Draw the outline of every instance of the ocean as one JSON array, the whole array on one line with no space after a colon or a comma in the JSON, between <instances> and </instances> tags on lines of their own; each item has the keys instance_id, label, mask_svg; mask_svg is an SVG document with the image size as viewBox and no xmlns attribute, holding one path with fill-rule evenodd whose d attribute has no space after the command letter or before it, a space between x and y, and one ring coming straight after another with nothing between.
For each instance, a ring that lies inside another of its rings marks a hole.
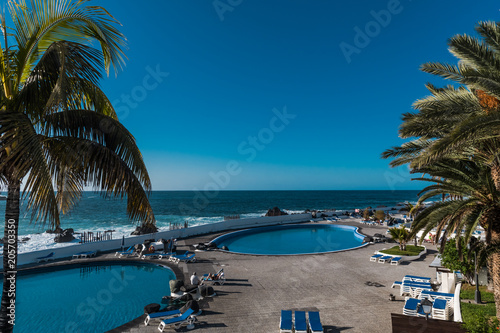
<instances>
[{"instance_id":1,"label":"ocean","mask_svg":"<svg viewBox=\"0 0 500 333\"><path fill-rule=\"evenodd\" d=\"M216 192L192 191L154 191L149 198L157 221L157 227L161 230L168 230L171 223L183 223L187 222L189 226L193 226L223 221L225 216L231 216L238 215L242 218L259 217L264 215L269 208L277 207L289 213L298 213L307 210L346 210L360 208L383 206L393 206L400 202L408 201L413 203L417 201L418 190L394 191L377 191L367 190L365 191L220 191ZM99 193L91 192L85 192L77 207L72 210L70 214L61 217L61 228L73 228L76 232L93 231L91 232L114 230L113 238L121 238L123 234L128 237L140 221L130 221L126 214L126 200L114 199L104 199ZM45 233L49 226L39 223L30 222L30 214L22 210L20 221L19 238L26 241L19 243L19 252L26 252L65 245L53 243L54 235ZM5 201L0 201L0 211L5 214Z\"/></svg>"}]
</instances>

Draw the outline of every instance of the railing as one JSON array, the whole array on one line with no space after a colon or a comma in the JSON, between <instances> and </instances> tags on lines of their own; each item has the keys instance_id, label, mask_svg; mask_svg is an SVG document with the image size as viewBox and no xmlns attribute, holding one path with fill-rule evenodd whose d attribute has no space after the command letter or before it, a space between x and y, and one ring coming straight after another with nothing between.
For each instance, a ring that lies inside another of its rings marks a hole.
<instances>
[{"instance_id":1,"label":"railing","mask_svg":"<svg viewBox=\"0 0 500 333\"><path fill-rule=\"evenodd\" d=\"M240 219L240 215L232 215L230 216L224 216L224 221L231 220L233 220Z\"/></svg>"},{"instance_id":2,"label":"railing","mask_svg":"<svg viewBox=\"0 0 500 333\"><path fill-rule=\"evenodd\" d=\"M85 243L101 241L108 240L113 240L112 235L113 231L95 232L96 233L92 232L86 231L81 233L80 234L80 243L84 244Z\"/></svg>"},{"instance_id":3,"label":"railing","mask_svg":"<svg viewBox=\"0 0 500 333\"><path fill-rule=\"evenodd\" d=\"M169 226L169 230L175 230L179 229L188 228L188 221L184 221L186 222L170 222Z\"/></svg>"}]
</instances>

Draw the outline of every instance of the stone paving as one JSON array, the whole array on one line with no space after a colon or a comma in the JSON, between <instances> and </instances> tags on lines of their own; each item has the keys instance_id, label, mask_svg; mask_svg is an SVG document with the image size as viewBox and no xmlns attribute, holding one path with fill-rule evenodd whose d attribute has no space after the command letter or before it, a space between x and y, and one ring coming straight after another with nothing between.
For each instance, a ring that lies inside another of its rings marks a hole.
<instances>
[{"instance_id":1,"label":"stone paving","mask_svg":"<svg viewBox=\"0 0 500 333\"><path fill-rule=\"evenodd\" d=\"M199 274L216 272L223 267L227 281L223 286L214 286L217 296L209 300L195 325L195 330L205 333L244 332L279 332L280 310L284 309L299 310L319 310L325 332L361 333L370 332L391 333L391 313L402 313L404 298L399 296L399 289L391 289L392 283L407 274L427 276L435 278L435 269L428 267L437 252L434 245L426 245L429 253L418 260L394 265L370 262L369 258L375 251L395 245L380 243L353 250L327 254L290 256L261 256L232 254L216 251L196 252L198 262L178 265L187 280L194 270ZM144 326L143 316L113 332L128 332L132 333L157 332L158 325ZM191 245L212 240L214 235L185 239L179 243L179 250L193 250ZM385 232L387 227L372 226L368 227L356 222L343 222L362 228L361 233L368 235ZM396 301L389 301L390 293L396 294ZM187 331L184 326L176 331L183 332ZM171 327L164 332L176 332Z\"/></svg>"}]
</instances>

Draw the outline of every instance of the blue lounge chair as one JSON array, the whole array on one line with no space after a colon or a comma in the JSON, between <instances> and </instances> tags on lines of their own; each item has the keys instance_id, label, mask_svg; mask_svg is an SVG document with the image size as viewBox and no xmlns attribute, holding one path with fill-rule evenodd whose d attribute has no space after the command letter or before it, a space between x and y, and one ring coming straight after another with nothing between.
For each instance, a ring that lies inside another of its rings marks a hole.
<instances>
[{"instance_id":1,"label":"blue lounge chair","mask_svg":"<svg viewBox=\"0 0 500 333\"><path fill-rule=\"evenodd\" d=\"M195 254L194 253L190 255L183 255L175 256L174 255L173 260L171 256L171 258L174 263L178 263L177 264L181 261L188 262L195 262L196 260Z\"/></svg>"},{"instance_id":2,"label":"blue lounge chair","mask_svg":"<svg viewBox=\"0 0 500 333\"><path fill-rule=\"evenodd\" d=\"M402 262L402 257L393 257L391 260L390 264L393 265L399 265L400 262Z\"/></svg>"},{"instance_id":3,"label":"blue lounge chair","mask_svg":"<svg viewBox=\"0 0 500 333\"><path fill-rule=\"evenodd\" d=\"M305 311L295 311L295 333L307 333L307 327L306 316Z\"/></svg>"},{"instance_id":4,"label":"blue lounge chair","mask_svg":"<svg viewBox=\"0 0 500 333\"><path fill-rule=\"evenodd\" d=\"M177 316L181 315L181 313L179 309L177 309L175 310L167 311L151 313L146 316L144 323L147 327L149 323L149 322L154 319L158 319L163 320L168 318L169 317Z\"/></svg>"},{"instance_id":5,"label":"blue lounge chair","mask_svg":"<svg viewBox=\"0 0 500 333\"><path fill-rule=\"evenodd\" d=\"M434 300L432 310L432 318L434 319L449 320L450 313L449 308L447 305L449 303L444 299L439 299L439 298Z\"/></svg>"},{"instance_id":6,"label":"blue lounge chair","mask_svg":"<svg viewBox=\"0 0 500 333\"><path fill-rule=\"evenodd\" d=\"M181 315L176 317L166 319L161 321L158 328L158 329L161 333L166 327L173 326L176 328L174 329L179 329L182 325L187 324L187 328L190 329L194 328L194 322L196 321L196 317L192 315L194 311L191 308L187 310Z\"/></svg>"},{"instance_id":7,"label":"blue lounge chair","mask_svg":"<svg viewBox=\"0 0 500 333\"><path fill-rule=\"evenodd\" d=\"M73 255L73 258L83 258L92 257L96 255L97 251L88 251L84 252L81 252Z\"/></svg>"},{"instance_id":8,"label":"blue lounge chair","mask_svg":"<svg viewBox=\"0 0 500 333\"><path fill-rule=\"evenodd\" d=\"M283 333L290 333L293 331L292 312L291 310L281 310L280 328L280 332Z\"/></svg>"},{"instance_id":9,"label":"blue lounge chair","mask_svg":"<svg viewBox=\"0 0 500 333\"><path fill-rule=\"evenodd\" d=\"M418 299L412 298L408 298L405 302L405 304L403 310L403 314L406 315L413 316L417 316L417 308L419 308L418 305L420 304L420 300Z\"/></svg>"},{"instance_id":10,"label":"blue lounge chair","mask_svg":"<svg viewBox=\"0 0 500 333\"><path fill-rule=\"evenodd\" d=\"M169 256L169 260L175 262L177 257L180 257L185 256L189 254L189 251L185 251L187 252L181 254L173 253Z\"/></svg>"},{"instance_id":11,"label":"blue lounge chair","mask_svg":"<svg viewBox=\"0 0 500 333\"><path fill-rule=\"evenodd\" d=\"M383 256L379 258L378 261L380 263L384 263L391 260L394 257L390 256Z\"/></svg>"},{"instance_id":12,"label":"blue lounge chair","mask_svg":"<svg viewBox=\"0 0 500 333\"><path fill-rule=\"evenodd\" d=\"M370 257L370 261L376 262L376 261L384 255L381 254L378 254L374 255Z\"/></svg>"},{"instance_id":13,"label":"blue lounge chair","mask_svg":"<svg viewBox=\"0 0 500 333\"><path fill-rule=\"evenodd\" d=\"M55 253L53 252L49 253L48 255L36 258L35 260L37 263L46 262L51 261L49 260L54 260L54 258L53 258Z\"/></svg>"},{"instance_id":14,"label":"blue lounge chair","mask_svg":"<svg viewBox=\"0 0 500 333\"><path fill-rule=\"evenodd\" d=\"M323 329L320 319L319 312L317 311L309 311L308 314L309 324L309 328L311 333L323 333L324 330Z\"/></svg>"},{"instance_id":15,"label":"blue lounge chair","mask_svg":"<svg viewBox=\"0 0 500 333\"><path fill-rule=\"evenodd\" d=\"M425 277L410 275L405 275L403 279L404 280L409 280L415 282L430 282L431 278L429 277Z\"/></svg>"},{"instance_id":16,"label":"blue lounge chair","mask_svg":"<svg viewBox=\"0 0 500 333\"><path fill-rule=\"evenodd\" d=\"M125 251L117 251L114 255L119 257L132 255L134 252L134 246L132 245Z\"/></svg>"}]
</instances>

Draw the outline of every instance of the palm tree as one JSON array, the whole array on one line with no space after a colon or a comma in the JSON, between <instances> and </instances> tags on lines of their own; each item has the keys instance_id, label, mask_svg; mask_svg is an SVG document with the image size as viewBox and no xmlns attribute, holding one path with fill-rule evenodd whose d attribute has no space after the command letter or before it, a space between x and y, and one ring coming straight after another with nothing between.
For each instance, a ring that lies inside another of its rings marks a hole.
<instances>
[{"instance_id":1,"label":"palm tree","mask_svg":"<svg viewBox=\"0 0 500 333\"><path fill-rule=\"evenodd\" d=\"M429 84L430 96L418 101L414 105L418 112L403 114L403 124L399 130L401 138L412 139L399 147L393 147L382 154L383 158L396 158L391 162L392 166L407 164L414 170L423 170L430 165L445 159L472 161L490 172L492 182L496 190L500 190L500 41L500 26L493 22L478 22L476 29L482 39L459 34L450 39L449 51L460 60L457 66L439 63L427 63L422 66L423 71L460 83L459 87L449 86L442 88L437 88ZM495 208L484 214L485 224L488 228L489 241L500 244L500 211ZM494 280L495 296L497 307L497 317L500 318L500 253L490 255L490 272ZM451 200L457 206L460 200Z\"/></svg>"},{"instance_id":2,"label":"palm tree","mask_svg":"<svg viewBox=\"0 0 500 333\"><path fill-rule=\"evenodd\" d=\"M394 227L395 228L389 228L389 233L394 240L399 243L399 247L401 251L405 251L406 249L406 243L411 239L410 236L410 232L403 226L402 226L398 228Z\"/></svg>"},{"instance_id":3,"label":"palm tree","mask_svg":"<svg viewBox=\"0 0 500 333\"><path fill-rule=\"evenodd\" d=\"M127 212L131 219L140 219L153 225L154 218L147 195L152 186L144 163L133 137L119 122L112 106L97 84L104 70L109 74L110 66L119 71L125 61L122 49L125 45L125 37L114 27L118 23L103 7L83 6L84 1L49 0L33 1L9 1L9 11L14 27L6 27L6 18L2 16L0 24L4 38L0 45L0 76L2 84L0 91L0 181L8 190L5 218L3 258L4 275L0 317L0 332L12 332L14 323L9 314L16 298L17 243L20 199L25 200L33 220L49 223L52 228L60 225L59 215L65 213L75 205L86 185L103 191L104 196L127 197Z\"/></svg>"}]
</instances>

